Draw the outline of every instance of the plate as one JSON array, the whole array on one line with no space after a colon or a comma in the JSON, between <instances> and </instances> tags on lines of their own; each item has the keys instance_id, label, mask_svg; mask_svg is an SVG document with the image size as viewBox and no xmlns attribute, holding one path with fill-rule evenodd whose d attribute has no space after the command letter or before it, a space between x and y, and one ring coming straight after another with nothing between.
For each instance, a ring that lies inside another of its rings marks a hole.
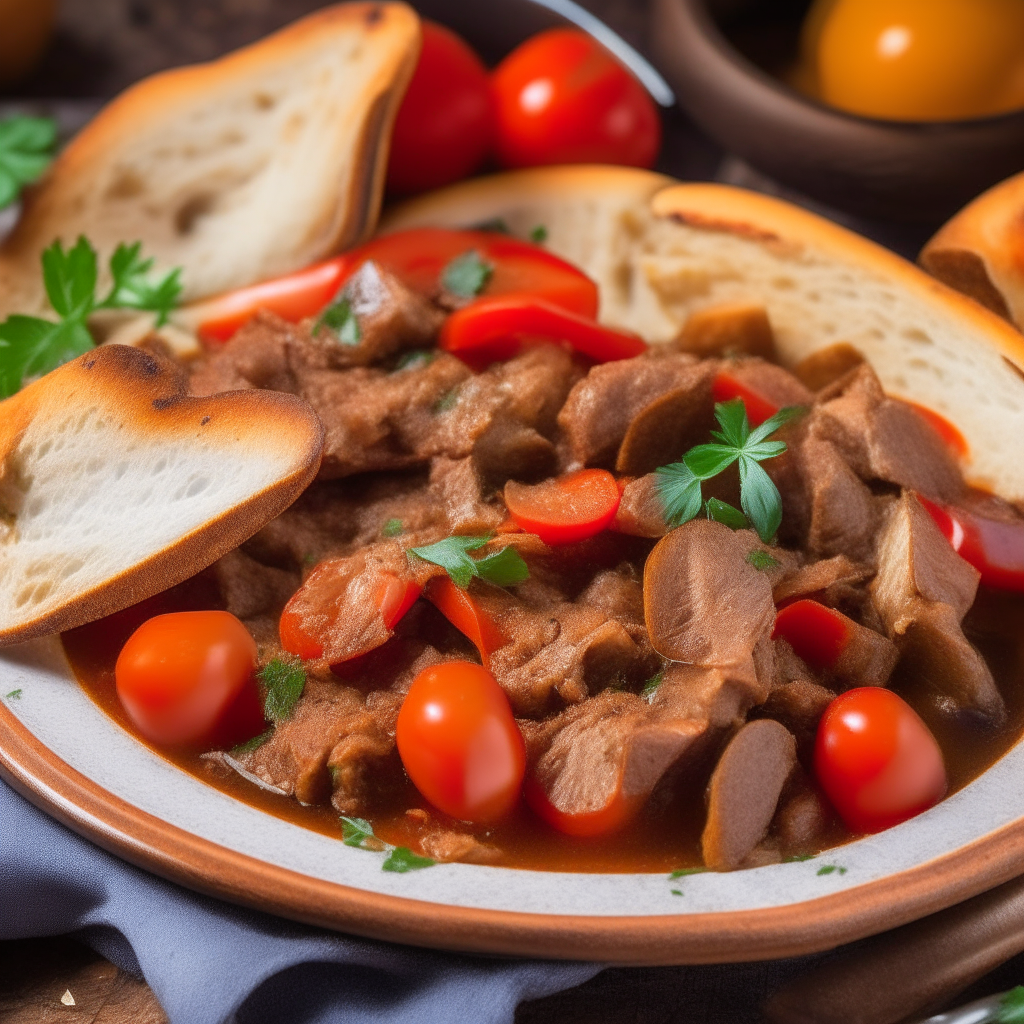
<instances>
[{"instance_id":1,"label":"plate","mask_svg":"<svg viewBox=\"0 0 1024 1024\"><path fill-rule=\"evenodd\" d=\"M638 964L714 963L793 956L822 950L905 923L965 899L1018 875L1024 846L1024 745L1017 745L978 779L926 813L878 835L855 841L810 860L722 874L706 873L671 879L667 874L568 874L449 863L401 875L381 871L383 855L359 850L241 803L172 765L109 719L74 680L58 639L46 638L0 652L0 775L35 804L101 846L143 868L207 894L308 923L382 939L453 950Z\"/></svg>"}]
</instances>

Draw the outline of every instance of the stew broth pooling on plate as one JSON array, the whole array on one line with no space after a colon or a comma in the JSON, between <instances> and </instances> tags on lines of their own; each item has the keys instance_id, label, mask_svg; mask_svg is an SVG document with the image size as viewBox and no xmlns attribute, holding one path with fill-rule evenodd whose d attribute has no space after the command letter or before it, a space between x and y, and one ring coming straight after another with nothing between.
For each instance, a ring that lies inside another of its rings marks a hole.
<instances>
[{"instance_id":1,"label":"stew broth pooling on plate","mask_svg":"<svg viewBox=\"0 0 1024 1024\"><path fill-rule=\"evenodd\" d=\"M735 306L696 313L674 343L655 346L596 324L596 288L579 273L537 248L486 232L411 232L374 242L350 262L347 285L321 317L292 324L263 311L188 368L195 394L257 387L300 394L320 415L328 438L319 478L288 511L187 585L64 637L79 678L100 704L188 771L272 812L340 836L339 815L417 857L564 870L654 870L689 865L725 870L807 855L917 814L991 764L1021 731L1019 597L982 585L1019 586L1004 540L1024 537L1024 520L1013 506L966 487L958 467L959 433L932 413L886 396L872 370L850 346L832 346L790 371L778 366L765 310ZM152 619L182 609L211 609L237 617L257 644L258 684L243 657L242 686L190 744L153 710L146 657L229 619Z\"/></svg>"}]
</instances>

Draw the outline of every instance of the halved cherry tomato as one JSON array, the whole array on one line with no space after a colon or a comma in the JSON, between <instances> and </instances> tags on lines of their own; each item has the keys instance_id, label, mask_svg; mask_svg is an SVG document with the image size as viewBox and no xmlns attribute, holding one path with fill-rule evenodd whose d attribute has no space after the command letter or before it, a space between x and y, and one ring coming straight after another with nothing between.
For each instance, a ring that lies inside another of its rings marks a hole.
<instances>
[{"instance_id":1,"label":"halved cherry tomato","mask_svg":"<svg viewBox=\"0 0 1024 1024\"><path fill-rule=\"evenodd\" d=\"M780 406L761 395L740 380L725 368L717 373L712 385L712 396L715 403L725 402L738 398L742 400L746 409L749 425L753 428L760 425L780 410Z\"/></svg>"},{"instance_id":2,"label":"halved cherry tomato","mask_svg":"<svg viewBox=\"0 0 1024 1024\"><path fill-rule=\"evenodd\" d=\"M444 323L440 335L440 346L451 353L478 361L509 358L525 343L543 341L566 344L574 350L599 362L631 358L646 351L646 343L637 335L598 324L595 320L569 312L550 302L530 296L511 296L479 299L451 314Z\"/></svg>"},{"instance_id":3,"label":"halved cherry tomato","mask_svg":"<svg viewBox=\"0 0 1024 1024\"><path fill-rule=\"evenodd\" d=\"M801 599L782 608L777 615L772 636L776 638L780 637L788 641L797 655L813 669L823 670L834 667L850 639L850 620L837 611L810 599Z\"/></svg>"},{"instance_id":4,"label":"halved cherry tomato","mask_svg":"<svg viewBox=\"0 0 1024 1024\"><path fill-rule=\"evenodd\" d=\"M661 144L661 122L654 103L636 78L592 37L574 28L548 29L526 41L510 53L493 72L492 80L497 102L497 149L500 161L509 168L564 163L608 163L651 168Z\"/></svg>"},{"instance_id":5,"label":"halved cherry tomato","mask_svg":"<svg viewBox=\"0 0 1024 1024\"><path fill-rule=\"evenodd\" d=\"M615 479L608 471L600 469L585 469L534 485L509 481L504 490L504 500L513 519L524 531L535 534L546 543L552 545L572 543L598 534L609 526L619 506L621 495Z\"/></svg>"},{"instance_id":6,"label":"halved cherry tomato","mask_svg":"<svg viewBox=\"0 0 1024 1024\"><path fill-rule=\"evenodd\" d=\"M491 674L480 666L466 662L449 662L428 667L416 677L405 698L396 724L396 742L403 765L413 783L436 808L462 821L493 822L507 814L518 801L525 771L525 745L506 696Z\"/></svg>"},{"instance_id":7,"label":"halved cherry tomato","mask_svg":"<svg viewBox=\"0 0 1024 1024\"><path fill-rule=\"evenodd\" d=\"M461 589L447 576L439 576L430 580L424 591L424 596L436 606L446 618L476 646L485 669L489 664L489 657L493 651L506 644L507 640L493 620L466 591Z\"/></svg>"},{"instance_id":8,"label":"halved cherry tomato","mask_svg":"<svg viewBox=\"0 0 1024 1024\"><path fill-rule=\"evenodd\" d=\"M567 835L584 838L594 838L614 833L623 827L639 810L640 802L627 800L623 795L621 787L617 788L610 802L597 810L576 814L563 812L554 806L537 780L527 777L524 787L524 795L529 806L540 818L553 828Z\"/></svg>"},{"instance_id":9,"label":"halved cherry tomato","mask_svg":"<svg viewBox=\"0 0 1024 1024\"><path fill-rule=\"evenodd\" d=\"M129 716L144 737L158 744L201 744L209 746L231 746L262 731L264 718L254 675L257 657L256 643L242 623L232 614L222 611L171 612L148 619L129 637L114 666L117 695Z\"/></svg>"},{"instance_id":10,"label":"halved cherry tomato","mask_svg":"<svg viewBox=\"0 0 1024 1024\"><path fill-rule=\"evenodd\" d=\"M443 26L428 20L422 20L423 44L418 63L399 111L392 134L387 183L392 193L407 194L443 186L467 177L477 170L489 152L494 134L495 116L493 96L488 72L481 60L462 38Z\"/></svg>"},{"instance_id":11,"label":"halved cherry tomato","mask_svg":"<svg viewBox=\"0 0 1024 1024\"><path fill-rule=\"evenodd\" d=\"M877 832L917 815L939 801L946 793L947 783L942 753L935 738L916 712L898 695L882 687L862 687L845 692L831 702L818 724L814 760L817 779L847 826L854 832Z\"/></svg>"},{"instance_id":12,"label":"halved cherry tomato","mask_svg":"<svg viewBox=\"0 0 1024 1024\"><path fill-rule=\"evenodd\" d=\"M291 322L315 315L331 301L354 268L350 257L342 255L286 276L273 279L217 296L186 311L198 321L197 329L201 338L209 342L225 342L260 309L266 309Z\"/></svg>"},{"instance_id":13,"label":"halved cherry tomato","mask_svg":"<svg viewBox=\"0 0 1024 1024\"><path fill-rule=\"evenodd\" d=\"M959 507L938 504L919 495L919 499L957 553L981 573L981 582L990 587L1007 590L1024 591L1024 522L1012 522L988 519Z\"/></svg>"}]
</instances>

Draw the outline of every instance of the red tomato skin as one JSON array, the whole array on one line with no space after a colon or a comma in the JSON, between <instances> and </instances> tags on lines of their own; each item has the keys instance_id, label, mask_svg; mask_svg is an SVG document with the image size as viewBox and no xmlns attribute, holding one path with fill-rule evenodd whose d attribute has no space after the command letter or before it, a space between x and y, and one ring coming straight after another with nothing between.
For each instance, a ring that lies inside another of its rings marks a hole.
<instances>
[{"instance_id":1,"label":"red tomato skin","mask_svg":"<svg viewBox=\"0 0 1024 1024\"><path fill-rule=\"evenodd\" d=\"M876 833L906 820L933 806L945 795L947 784L943 755L933 735L913 709L895 693L882 687L863 687L844 692L829 705L819 723L814 754L815 773L822 788L851 832Z\"/></svg>"},{"instance_id":2,"label":"red tomato skin","mask_svg":"<svg viewBox=\"0 0 1024 1024\"><path fill-rule=\"evenodd\" d=\"M405 770L422 795L439 810L459 820L485 823L499 820L514 808L519 799L525 770L525 746L505 693L485 668L468 662L448 662L428 667L416 677L405 698L396 725L396 742Z\"/></svg>"},{"instance_id":3,"label":"red tomato skin","mask_svg":"<svg viewBox=\"0 0 1024 1024\"><path fill-rule=\"evenodd\" d=\"M488 668L490 653L509 642L491 618L473 599L468 593L460 588L446 575L430 579L423 594L455 627L474 643L479 653L484 667Z\"/></svg>"},{"instance_id":4,"label":"red tomato skin","mask_svg":"<svg viewBox=\"0 0 1024 1024\"><path fill-rule=\"evenodd\" d=\"M773 638L781 637L789 642L797 655L814 670L826 670L835 666L849 641L850 629L845 616L813 600L801 598L778 611L773 631Z\"/></svg>"},{"instance_id":5,"label":"red tomato skin","mask_svg":"<svg viewBox=\"0 0 1024 1024\"><path fill-rule=\"evenodd\" d=\"M661 121L655 104L635 77L589 35L572 27L546 30L523 43L504 59L492 74L497 110L497 154L502 165L512 168L568 163L606 163L649 168L655 163L661 144Z\"/></svg>"},{"instance_id":6,"label":"red tomato skin","mask_svg":"<svg viewBox=\"0 0 1024 1024\"><path fill-rule=\"evenodd\" d=\"M725 370L721 370L715 377L712 388L712 396L715 403L725 402L738 398L743 401L747 414L749 425L754 428L760 425L780 410L779 406L759 394Z\"/></svg>"},{"instance_id":7,"label":"red tomato skin","mask_svg":"<svg viewBox=\"0 0 1024 1024\"><path fill-rule=\"evenodd\" d=\"M523 531L536 534L545 544L554 545L573 543L596 535L610 526L622 498L616 480L607 470L585 469L532 487L510 483L505 489L505 502L514 521Z\"/></svg>"},{"instance_id":8,"label":"red tomato skin","mask_svg":"<svg viewBox=\"0 0 1024 1024\"><path fill-rule=\"evenodd\" d=\"M436 22L424 20L422 24L423 44L418 63L398 114L392 135L387 180L388 189L394 194L410 194L443 186L469 176L479 169L491 149L495 130L495 105L488 71L478 56L460 36Z\"/></svg>"},{"instance_id":9,"label":"red tomato skin","mask_svg":"<svg viewBox=\"0 0 1024 1024\"><path fill-rule=\"evenodd\" d=\"M414 582L402 580L395 576L387 575L382 582L377 597L377 602L386 629L393 629L409 610L421 594L423 588Z\"/></svg>"},{"instance_id":10,"label":"red tomato skin","mask_svg":"<svg viewBox=\"0 0 1024 1024\"><path fill-rule=\"evenodd\" d=\"M939 436L957 458L965 458L969 453L969 445L961 431L951 422L940 414L918 403L903 399L904 404L909 405L918 415L922 417Z\"/></svg>"},{"instance_id":11,"label":"red tomato skin","mask_svg":"<svg viewBox=\"0 0 1024 1024\"><path fill-rule=\"evenodd\" d=\"M553 805L539 783L534 778L527 778L524 787L524 793L527 803L537 816L551 827L565 834L579 838L597 838L615 833L629 823L639 809L639 804L624 798L620 788L609 803L598 810L575 815L565 813Z\"/></svg>"},{"instance_id":12,"label":"red tomato skin","mask_svg":"<svg viewBox=\"0 0 1024 1024\"><path fill-rule=\"evenodd\" d=\"M228 612L217 611L167 613L150 618L135 631L120 652L115 668L115 684L120 701L143 737L160 745L202 744L231 746L260 732L263 721L254 674L257 656L255 642L240 621Z\"/></svg>"},{"instance_id":13,"label":"red tomato skin","mask_svg":"<svg viewBox=\"0 0 1024 1024\"><path fill-rule=\"evenodd\" d=\"M323 646L303 628L301 615L291 607L294 600L294 596L282 612L279 622L279 636L282 647L288 652L304 660L311 660L319 658L323 655Z\"/></svg>"}]
</instances>

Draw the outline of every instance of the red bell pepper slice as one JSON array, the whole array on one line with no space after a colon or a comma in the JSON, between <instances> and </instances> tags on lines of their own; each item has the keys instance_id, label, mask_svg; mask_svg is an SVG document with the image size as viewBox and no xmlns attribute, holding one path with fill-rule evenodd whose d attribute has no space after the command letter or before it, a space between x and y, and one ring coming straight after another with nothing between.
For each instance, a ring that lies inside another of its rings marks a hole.
<instances>
[{"instance_id":1,"label":"red bell pepper slice","mask_svg":"<svg viewBox=\"0 0 1024 1024\"><path fill-rule=\"evenodd\" d=\"M637 335L598 324L595 320L569 312L548 301L529 295L515 295L503 297L478 299L450 315L441 329L440 346L447 351L476 362L486 362L510 357L526 343L543 341L566 344L574 350L599 362L605 362L635 357L646 351L646 343Z\"/></svg>"},{"instance_id":2,"label":"red bell pepper slice","mask_svg":"<svg viewBox=\"0 0 1024 1024\"><path fill-rule=\"evenodd\" d=\"M850 639L851 633L849 621L844 615L813 600L801 599L781 609L777 614L772 638L782 638L789 642L796 654L812 669L821 671L835 667Z\"/></svg>"},{"instance_id":3,"label":"red bell pepper slice","mask_svg":"<svg viewBox=\"0 0 1024 1024\"><path fill-rule=\"evenodd\" d=\"M981 573L981 583L992 588L1024 592L1024 522L1011 522L989 519L962 508L939 504L918 495L920 502L930 514L955 551Z\"/></svg>"},{"instance_id":4,"label":"red bell pepper slice","mask_svg":"<svg viewBox=\"0 0 1024 1024\"><path fill-rule=\"evenodd\" d=\"M484 668L488 668L490 653L506 644L507 640L488 613L481 608L468 593L460 588L447 576L438 576L430 580L425 589L424 594L456 628L471 640L478 650Z\"/></svg>"},{"instance_id":5,"label":"red bell pepper slice","mask_svg":"<svg viewBox=\"0 0 1024 1024\"><path fill-rule=\"evenodd\" d=\"M738 398L742 400L746 409L749 425L753 428L760 425L780 410L780 406L759 394L727 370L723 369L717 373L712 386L712 396L715 403L727 402Z\"/></svg>"},{"instance_id":6,"label":"red bell pepper slice","mask_svg":"<svg viewBox=\"0 0 1024 1024\"><path fill-rule=\"evenodd\" d=\"M534 485L525 485L511 480L505 487L504 500L514 521L526 532L535 534L546 543L552 545L573 543L598 534L609 526L619 506L621 495L616 480L607 470L585 469Z\"/></svg>"},{"instance_id":7,"label":"red bell pepper slice","mask_svg":"<svg viewBox=\"0 0 1024 1024\"><path fill-rule=\"evenodd\" d=\"M959 429L952 423L940 414L928 408L917 403L902 399L904 403L914 409L932 428L957 458L964 458L968 455L969 449L968 443Z\"/></svg>"}]
</instances>

